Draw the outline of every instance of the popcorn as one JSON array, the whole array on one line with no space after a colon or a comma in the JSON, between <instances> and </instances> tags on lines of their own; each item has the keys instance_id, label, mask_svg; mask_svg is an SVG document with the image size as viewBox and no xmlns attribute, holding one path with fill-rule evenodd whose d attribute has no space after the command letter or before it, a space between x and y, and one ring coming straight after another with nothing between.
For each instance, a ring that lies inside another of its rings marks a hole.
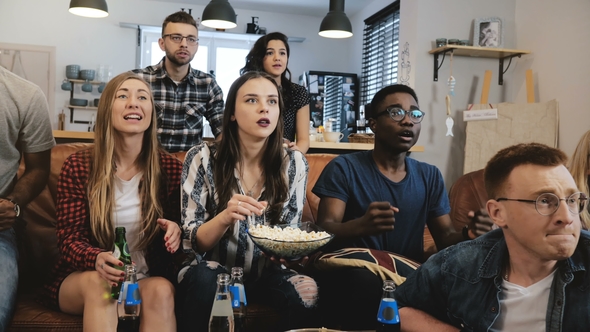
<instances>
[{"instance_id":1,"label":"popcorn","mask_svg":"<svg viewBox=\"0 0 590 332\"><path fill-rule=\"evenodd\" d=\"M249 231L253 241L265 251L269 252L274 255L287 258L295 259L309 254L320 247L328 243L331 239L332 235L324 231L306 231L298 228L288 227L280 227L276 226L272 227L260 225L250 225Z\"/></svg>"}]
</instances>

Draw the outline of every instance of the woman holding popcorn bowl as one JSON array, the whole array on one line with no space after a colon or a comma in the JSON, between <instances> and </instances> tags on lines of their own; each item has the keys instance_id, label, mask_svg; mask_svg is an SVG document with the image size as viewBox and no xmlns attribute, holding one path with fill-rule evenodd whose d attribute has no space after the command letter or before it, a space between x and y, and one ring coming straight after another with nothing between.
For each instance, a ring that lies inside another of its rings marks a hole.
<instances>
[{"instance_id":1,"label":"woman holding popcorn bowl","mask_svg":"<svg viewBox=\"0 0 590 332\"><path fill-rule=\"evenodd\" d=\"M195 258L179 272L179 286L177 294L177 303L179 311L179 331L206 331L215 295L217 274L229 272L232 267L243 267L246 296L249 300L259 300L279 309L283 316L281 330L312 326L318 295L316 281L289 268L282 267L277 258L270 258L263 254L248 235L248 228L256 225L295 224L301 220L307 181L307 162L301 152L283 147L283 114L284 108L277 84L268 74L260 72L248 72L234 82L229 91L223 121L222 139L210 145L203 143L192 148L186 155L181 179L182 193L182 214L184 238L183 248ZM280 259L281 264L292 265L287 261Z\"/></svg>"}]
</instances>

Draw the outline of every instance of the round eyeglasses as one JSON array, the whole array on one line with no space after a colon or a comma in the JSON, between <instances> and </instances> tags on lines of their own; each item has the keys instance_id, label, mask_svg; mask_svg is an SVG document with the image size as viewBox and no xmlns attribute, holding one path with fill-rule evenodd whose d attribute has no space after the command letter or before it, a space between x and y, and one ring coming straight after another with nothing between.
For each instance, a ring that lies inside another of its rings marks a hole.
<instances>
[{"instance_id":1,"label":"round eyeglasses","mask_svg":"<svg viewBox=\"0 0 590 332\"><path fill-rule=\"evenodd\" d=\"M584 210L588 197L583 193L577 192L566 198L560 198L556 195L551 193L544 193L539 195L536 200L501 198L494 199L497 201L515 201L535 204L535 208L538 213L545 216L551 215L557 211L562 200L565 201L569 211L573 214L580 214Z\"/></svg>"},{"instance_id":2,"label":"round eyeglasses","mask_svg":"<svg viewBox=\"0 0 590 332\"><path fill-rule=\"evenodd\" d=\"M416 124L420 123L423 119L425 114L422 110L415 109L408 111L404 110L399 107L390 106L383 111L379 113L376 117L378 117L386 113L389 113L390 118L395 121L398 122L402 121L405 117L407 113L409 116L410 121Z\"/></svg>"},{"instance_id":3,"label":"round eyeglasses","mask_svg":"<svg viewBox=\"0 0 590 332\"><path fill-rule=\"evenodd\" d=\"M162 36L163 38L168 37L173 42L177 44L181 43L183 39L186 39L187 43L187 45L194 46L198 43L199 39L197 37L191 36L183 36L179 34L167 34Z\"/></svg>"}]
</instances>

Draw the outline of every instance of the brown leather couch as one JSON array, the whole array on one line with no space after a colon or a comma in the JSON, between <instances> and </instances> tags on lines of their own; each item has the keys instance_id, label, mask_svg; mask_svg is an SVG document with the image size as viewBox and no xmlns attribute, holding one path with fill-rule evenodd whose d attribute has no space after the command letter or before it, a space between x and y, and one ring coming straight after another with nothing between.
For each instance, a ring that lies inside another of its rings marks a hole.
<instances>
[{"instance_id":1,"label":"brown leather couch","mask_svg":"<svg viewBox=\"0 0 590 332\"><path fill-rule=\"evenodd\" d=\"M60 331L58 332L82 331L82 320L80 316L74 316L51 310L35 302L34 298L37 290L48 275L58 256L58 251L55 230L55 212L56 186L60 170L64 161L68 156L76 151L89 147L91 143L68 143L58 145L52 149L51 160L51 171L48 184L41 194L24 209L21 222L26 224L25 231L19 232L20 238L20 276L19 293L16 310L9 332ZM304 207L303 220L316 221L319 198L310 192L325 165L337 155L329 154L307 154L309 169L307 192L307 202ZM250 304L248 308L247 323L249 331L273 331L272 325L279 319L275 311L271 308L256 304ZM436 252L433 240L426 227L424 242L426 256ZM184 160L184 152L176 155L180 160ZM25 170L22 162L19 175Z\"/></svg>"}]
</instances>

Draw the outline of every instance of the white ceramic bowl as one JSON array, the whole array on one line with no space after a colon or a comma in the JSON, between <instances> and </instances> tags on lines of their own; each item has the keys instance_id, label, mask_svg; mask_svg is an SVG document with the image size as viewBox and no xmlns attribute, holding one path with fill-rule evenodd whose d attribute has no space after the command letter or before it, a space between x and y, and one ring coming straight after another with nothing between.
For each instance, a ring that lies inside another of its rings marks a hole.
<instances>
[{"instance_id":1,"label":"white ceramic bowl","mask_svg":"<svg viewBox=\"0 0 590 332\"><path fill-rule=\"evenodd\" d=\"M312 240L304 240L300 241L272 239L264 236L254 235L248 229L248 234L252 240L265 254L282 258L289 260L296 260L314 253L327 244L333 239L334 235L324 231L314 223L307 221L298 224L294 226L290 225L280 225L274 226L280 228L297 228L307 233L314 232L325 232L327 235L318 239Z\"/></svg>"}]
</instances>

